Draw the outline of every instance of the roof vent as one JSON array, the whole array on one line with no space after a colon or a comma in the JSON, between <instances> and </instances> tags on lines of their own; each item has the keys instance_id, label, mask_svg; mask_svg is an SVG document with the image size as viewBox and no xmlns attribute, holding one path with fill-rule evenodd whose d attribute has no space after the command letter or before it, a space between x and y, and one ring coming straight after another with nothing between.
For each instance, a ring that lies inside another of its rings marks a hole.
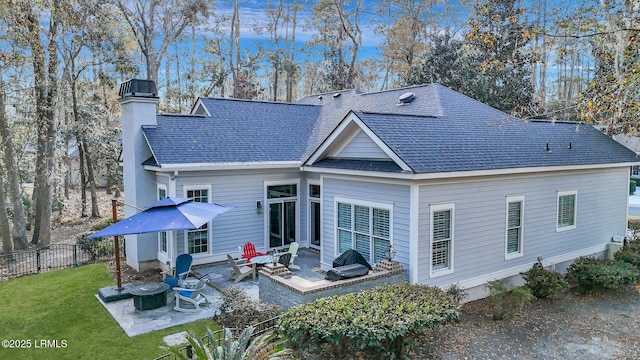
<instances>
[{"instance_id":1,"label":"roof vent","mask_svg":"<svg viewBox=\"0 0 640 360\"><path fill-rule=\"evenodd\" d=\"M336 93L332 96L335 98L337 98L341 96L341 93Z\"/></svg>"},{"instance_id":2,"label":"roof vent","mask_svg":"<svg viewBox=\"0 0 640 360\"><path fill-rule=\"evenodd\" d=\"M411 102L415 97L415 94L412 92L408 92L403 94L398 98L398 102L402 104L406 104Z\"/></svg>"},{"instance_id":3,"label":"roof vent","mask_svg":"<svg viewBox=\"0 0 640 360\"><path fill-rule=\"evenodd\" d=\"M130 97L134 96L141 97L157 97L157 91L155 82L152 80L132 79L121 84L119 91L119 97Z\"/></svg>"}]
</instances>

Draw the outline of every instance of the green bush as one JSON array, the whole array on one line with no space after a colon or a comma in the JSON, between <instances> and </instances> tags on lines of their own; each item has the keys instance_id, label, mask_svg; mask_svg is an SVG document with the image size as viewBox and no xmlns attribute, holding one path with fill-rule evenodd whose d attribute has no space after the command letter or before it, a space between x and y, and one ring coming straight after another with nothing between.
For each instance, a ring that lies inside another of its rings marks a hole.
<instances>
[{"instance_id":1,"label":"green bush","mask_svg":"<svg viewBox=\"0 0 640 360\"><path fill-rule=\"evenodd\" d=\"M628 263L634 266L638 269L640 269L640 246L635 242L629 242L624 248L617 252L614 256L614 260L623 262Z\"/></svg>"},{"instance_id":2,"label":"green bush","mask_svg":"<svg viewBox=\"0 0 640 360\"><path fill-rule=\"evenodd\" d=\"M438 288L421 285L411 285L404 283L377 287L373 289L319 299L312 303L295 306L282 315L278 323L280 332L287 336L294 347L303 350L309 345L319 346L328 343L338 358L344 358L346 350L355 347L365 351L375 352L379 357L390 359L402 357L403 349L419 330L425 328L435 328L443 324L454 321L459 317L460 306L454 298Z\"/></svg>"},{"instance_id":3,"label":"green bush","mask_svg":"<svg viewBox=\"0 0 640 360\"><path fill-rule=\"evenodd\" d=\"M104 217L99 220L91 226L91 230L96 231L100 230L114 223L112 218L110 217ZM120 220L122 219L117 219Z\"/></svg>"},{"instance_id":4,"label":"green bush","mask_svg":"<svg viewBox=\"0 0 640 360\"><path fill-rule=\"evenodd\" d=\"M80 249L85 251L90 254L92 261L102 258L110 257L114 255L114 242L106 238L88 238L86 237L92 233L88 232L82 234L77 237L77 244L79 245Z\"/></svg>"},{"instance_id":5,"label":"green bush","mask_svg":"<svg viewBox=\"0 0 640 360\"><path fill-rule=\"evenodd\" d=\"M573 262L569 267L565 276L568 281L575 286L576 290L580 293L594 293L612 289L616 289L624 285L629 285L638 280L639 270L629 263L618 261L609 261L601 260L591 257L580 257Z\"/></svg>"},{"instance_id":6,"label":"green bush","mask_svg":"<svg viewBox=\"0 0 640 360\"><path fill-rule=\"evenodd\" d=\"M225 328L223 331L221 344L215 332L207 328L207 343L204 342L192 332L188 333L187 340L192 348L192 356L181 352L179 347L171 347L162 346L161 348L168 350L178 359L189 360L195 359L202 360L257 360L280 359L290 359L291 350L283 347L285 340L276 338L271 332L267 332L252 340L251 337L254 332L254 327L248 327L242 331L236 340L231 329Z\"/></svg>"},{"instance_id":7,"label":"green bush","mask_svg":"<svg viewBox=\"0 0 640 360\"><path fill-rule=\"evenodd\" d=\"M536 298L544 298L561 293L568 288L568 284L562 275L554 271L537 268L533 268L521 274L525 281L525 285Z\"/></svg>"},{"instance_id":8,"label":"green bush","mask_svg":"<svg viewBox=\"0 0 640 360\"><path fill-rule=\"evenodd\" d=\"M468 294L468 292L458 284L456 283L457 284L452 284L446 289L446 293L450 295L454 298L456 302L461 303L465 298Z\"/></svg>"},{"instance_id":9,"label":"green bush","mask_svg":"<svg viewBox=\"0 0 640 360\"><path fill-rule=\"evenodd\" d=\"M263 303L253 299L240 287L231 287L221 291L220 295L222 302L220 306L220 315L216 316L216 321L223 327L241 329L275 317L283 311L278 305L267 303Z\"/></svg>"},{"instance_id":10,"label":"green bush","mask_svg":"<svg viewBox=\"0 0 640 360\"><path fill-rule=\"evenodd\" d=\"M487 283L486 287L489 289L489 296L488 298L491 305L493 320L503 320L510 319L515 313L519 311L527 304L534 300L535 298L527 288L519 288L517 287L509 290L505 281L503 280L498 280Z\"/></svg>"},{"instance_id":11,"label":"green bush","mask_svg":"<svg viewBox=\"0 0 640 360\"><path fill-rule=\"evenodd\" d=\"M630 194L634 194L636 190L637 184L636 180L632 179L631 179L629 183L629 192Z\"/></svg>"}]
</instances>

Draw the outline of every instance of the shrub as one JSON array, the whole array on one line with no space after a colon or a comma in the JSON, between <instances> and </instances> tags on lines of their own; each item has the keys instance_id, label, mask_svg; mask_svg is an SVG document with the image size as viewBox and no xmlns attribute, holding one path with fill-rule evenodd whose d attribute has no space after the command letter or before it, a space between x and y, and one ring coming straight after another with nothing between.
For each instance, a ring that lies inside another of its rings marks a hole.
<instances>
[{"instance_id":1,"label":"shrub","mask_svg":"<svg viewBox=\"0 0 640 360\"><path fill-rule=\"evenodd\" d=\"M363 350L374 352L380 357L391 359L401 357L405 346L421 328L435 328L443 324L454 321L458 318L460 309L458 302L450 295L438 288L421 285L411 285L404 283L382 286L358 292L318 299L314 302L295 306L282 315L278 323L280 332L286 335L294 347L303 349L312 344L319 347L323 344L329 344L339 358L344 358L346 350L353 346Z\"/></svg>"},{"instance_id":2,"label":"shrub","mask_svg":"<svg viewBox=\"0 0 640 360\"><path fill-rule=\"evenodd\" d=\"M640 231L640 218L636 217L631 218L631 216L628 220L628 228L632 233L631 240L637 240L639 236L637 235Z\"/></svg>"},{"instance_id":3,"label":"shrub","mask_svg":"<svg viewBox=\"0 0 640 360\"><path fill-rule=\"evenodd\" d=\"M525 285L536 298L545 298L549 296L561 293L568 288L568 284L562 275L554 271L537 268L533 268L521 274L525 281Z\"/></svg>"},{"instance_id":4,"label":"shrub","mask_svg":"<svg viewBox=\"0 0 640 360\"><path fill-rule=\"evenodd\" d=\"M637 268L628 263L616 261L607 261L601 260L591 257L580 257L573 262L569 267L567 271L566 277L569 282L575 285L576 289L579 293L592 293L599 292L611 289L616 289L623 285L628 285L634 283L638 278L639 273Z\"/></svg>"},{"instance_id":5,"label":"shrub","mask_svg":"<svg viewBox=\"0 0 640 360\"><path fill-rule=\"evenodd\" d=\"M503 320L511 318L515 313L523 308L527 304L534 300L535 298L527 288L516 288L509 290L505 281L503 280L498 280L487 283L487 286L489 290L489 299L491 306L493 320Z\"/></svg>"},{"instance_id":6,"label":"shrub","mask_svg":"<svg viewBox=\"0 0 640 360\"><path fill-rule=\"evenodd\" d=\"M96 222L91 226L91 230L96 231L100 230L114 223L112 218L110 217L106 217L102 218ZM122 219L117 219L120 220Z\"/></svg>"},{"instance_id":7,"label":"shrub","mask_svg":"<svg viewBox=\"0 0 640 360\"><path fill-rule=\"evenodd\" d=\"M79 245L80 249L86 251L90 256L92 261L102 258L113 256L114 252L114 242L106 238L86 238L91 232L81 234L77 238L77 244Z\"/></svg>"},{"instance_id":8,"label":"shrub","mask_svg":"<svg viewBox=\"0 0 640 360\"><path fill-rule=\"evenodd\" d=\"M447 288L446 293L450 295L454 298L454 300L460 304L465 298L468 294L468 293L465 289L461 287L456 283L457 284L452 284Z\"/></svg>"},{"instance_id":9,"label":"shrub","mask_svg":"<svg viewBox=\"0 0 640 360\"><path fill-rule=\"evenodd\" d=\"M627 244L624 248L617 252L614 256L614 260L623 262L628 263L634 266L638 269L640 269L640 247L634 242Z\"/></svg>"},{"instance_id":10,"label":"shrub","mask_svg":"<svg viewBox=\"0 0 640 360\"><path fill-rule=\"evenodd\" d=\"M243 329L247 327L272 318L280 314L281 308L274 304L262 303L252 298L240 287L233 287L222 290L220 294L222 302L220 309L220 315L216 316L216 320L221 326L229 328Z\"/></svg>"},{"instance_id":11,"label":"shrub","mask_svg":"<svg viewBox=\"0 0 640 360\"><path fill-rule=\"evenodd\" d=\"M207 336L208 344L206 344L191 331L188 333L187 340L192 348L193 357L182 352L176 347L170 348L163 346L161 348L168 350L179 359L189 360L193 359L206 360L252 360L285 359L291 353L290 349L282 348L285 340L281 339L276 339L272 333L268 332L259 336L252 341L251 337L254 331L254 327L248 327L241 332L235 340L232 331L226 328L222 331L223 337L219 341L214 332L207 328Z\"/></svg>"}]
</instances>

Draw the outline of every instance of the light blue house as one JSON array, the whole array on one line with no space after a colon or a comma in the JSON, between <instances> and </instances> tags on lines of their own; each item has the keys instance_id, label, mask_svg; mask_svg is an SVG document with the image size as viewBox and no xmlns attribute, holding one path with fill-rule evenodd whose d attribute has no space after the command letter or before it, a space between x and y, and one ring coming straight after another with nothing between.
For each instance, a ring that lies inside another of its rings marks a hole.
<instances>
[{"instance_id":1,"label":"light blue house","mask_svg":"<svg viewBox=\"0 0 640 360\"><path fill-rule=\"evenodd\" d=\"M305 98L294 104L207 98L198 99L189 115L156 115L157 100L153 83L134 79L121 86L125 202L140 208L164 196L187 197L202 201L231 204L238 207L198 230L127 237L127 263L137 269L170 265L178 254L192 253L195 265L226 260L226 253L237 255L238 247L251 240L260 251L286 247L292 241L320 250L321 266L327 270L336 256L353 247L375 264L391 244L397 250L397 260L408 270L409 282L444 286L455 283L471 289L492 280L511 277L530 267L541 257L545 266L566 267L571 260L581 255L604 255L613 236L626 234L629 168L638 162L635 154L591 126L572 123L519 120L442 86L436 84L371 93L344 91Z\"/></svg>"}]
</instances>

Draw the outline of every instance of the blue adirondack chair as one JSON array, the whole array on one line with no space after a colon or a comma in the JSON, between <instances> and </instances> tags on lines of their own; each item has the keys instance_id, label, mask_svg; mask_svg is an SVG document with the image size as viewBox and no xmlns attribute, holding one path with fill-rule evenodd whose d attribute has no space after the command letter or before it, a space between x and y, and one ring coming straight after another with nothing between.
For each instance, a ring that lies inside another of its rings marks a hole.
<instances>
[{"instance_id":1,"label":"blue adirondack chair","mask_svg":"<svg viewBox=\"0 0 640 360\"><path fill-rule=\"evenodd\" d=\"M185 279L191 271L192 256L188 254L181 254L176 259L175 268L169 269L168 271L162 272L164 276L163 282L167 284L172 288L178 287L181 281Z\"/></svg>"}]
</instances>

